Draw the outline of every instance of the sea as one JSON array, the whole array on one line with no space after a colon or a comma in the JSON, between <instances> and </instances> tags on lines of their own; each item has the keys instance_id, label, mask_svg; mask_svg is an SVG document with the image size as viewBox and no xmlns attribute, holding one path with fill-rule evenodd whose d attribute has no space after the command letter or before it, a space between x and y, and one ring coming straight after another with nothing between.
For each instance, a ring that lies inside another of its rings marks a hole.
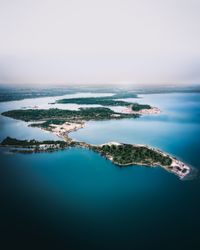
<instances>
[{"instance_id":1,"label":"sea","mask_svg":"<svg viewBox=\"0 0 200 250\"><path fill-rule=\"evenodd\" d=\"M152 168L140 166L118 167L98 154L87 149L73 148L52 153L42 153L26 155L22 154L12 154L1 148L0 155L0 238L1 249L23 249L104 250L146 250L179 249L200 250L200 180L198 170L200 166L200 93L187 93L170 93L148 94L139 95L138 99L128 99L128 101L143 103L158 107L162 110L159 115L148 115L135 119L130 119L87 122L84 128L70 134L73 139L98 144L113 141L131 143L147 144L167 152L189 164L193 169L193 175L185 180L181 180L176 176L158 167ZM24 122L1 116L0 121L0 139L3 140L7 136L23 139L59 139L55 135L43 131L38 128L31 128ZM56 99L62 97L45 97L0 103L0 111L23 108L49 108ZM95 93L79 93L74 96L93 96ZM76 109L80 106L67 104L64 108Z\"/></svg>"}]
</instances>

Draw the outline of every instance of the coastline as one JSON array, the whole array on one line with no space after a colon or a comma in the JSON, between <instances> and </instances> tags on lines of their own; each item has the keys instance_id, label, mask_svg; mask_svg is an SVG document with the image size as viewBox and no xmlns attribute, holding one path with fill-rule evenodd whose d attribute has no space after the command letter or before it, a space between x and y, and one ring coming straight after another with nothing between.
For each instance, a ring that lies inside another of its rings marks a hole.
<instances>
[{"instance_id":1,"label":"coastline","mask_svg":"<svg viewBox=\"0 0 200 250\"><path fill-rule=\"evenodd\" d=\"M156 163L151 164L147 164L144 162L132 162L124 164L119 163L114 161L112 156L108 155L104 156L115 164L123 167L124 166L138 165L142 166L153 167L159 167L163 168L169 172L174 174L178 176L181 179L183 179L190 175L192 172L192 168L187 164L178 159L174 156L172 156L172 155L160 150L161 149L154 148L148 145L138 144L130 144L134 147L144 147L149 149L155 152L162 154L162 156L166 156L170 158L172 161L171 165L167 166L162 165L155 162ZM123 145L123 143L115 142L111 142L99 145L99 146L103 147L101 146L105 145Z\"/></svg>"},{"instance_id":2,"label":"coastline","mask_svg":"<svg viewBox=\"0 0 200 250\"><path fill-rule=\"evenodd\" d=\"M138 162L131 162L126 164L122 164L113 160L112 156L104 156L118 166L126 167L127 166L136 165L150 167L160 167L176 175L182 180L189 176L192 172L192 168L185 163L173 156L172 155L160 150L161 149L154 148L148 145L138 144L131 144L132 146L137 147L145 147L156 152L168 157L172 160L172 162L170 166L166 166L159 164L155 163L151 164L147 164ZM82 142L78 142L75 140L69 137L70 133L78 130L85 127L85 125L86 121L82 121L79 123L73 123L67 122L61 125L55 125L55 124L50 126L51 128L47 130L48 129L41 128L42 130L51 132L53 133L67 142L76 142L81 144L75 146L89 148L94 146L101 147L104 145L114 145L112 144L118 145L118 146L123 144L124 143L114 142L110 142L103 144L97 145L93 145L88 143Z\"/></svg>"},{"instance_id":3,"label":"coastline","mask_svg":"<svg viewBox=\"0 0 200 250\"><path fill-rule=\"evenodd\" d=\"M146 115L156 115L161 113L161 110L160 109L156 107L152 107L149 109L142 109L138 111L135 111L133 110L131 105L128 107L124 108L121 112L121 113L126 114L131 114Z\"/></svg>"},{"instance_id":4,"label":"coastline","mask_svg":"<svg viewBox=\"0 0 200 250\"><path fill-rule=\"evenodd\" d=\"M117 165L122 166L141 165L149 167L161 167L169 172L174 174L176 175L181 179L183 179L191 174L192 170L192 168L187 165L183 162L179 160L175 157L159 150L147 145L137 144L129 144L135 147L144 147L160 154L163 156L166 156L170 158L172 162L171 165L167 166L163 165L160 164L155 162L151 164L147 164L144 162L137 162L133 161L129 163L123 164L119 162L113 160L112 156L107 155L106 158L107 158ZM41 130L50 132L61 138L67 143L74 143L76 146L81 147L88 148L101 147L101 145L94 145L83 142L80 142L73 139L69 137L70 133L78 130L85 127L86 120L76 120L78 121L70 122L64 122L64 123L60 125L54 124L49 124L46 128L42 127L40 127ZM157 114L162 113L160 109L156 107L152 107L148 109L144 109L137 111L133 111L132 107L131 105L127 107L121 112L112 115L120 115L120 113L125 114L149 115ZM114 143L112 142L105 144L108 145ZM46 150L45 149L40 151L42 152ZM37 122L38 121L34 122L36 124ZM120 145L120 143L117 144ZM122 142L121 145L123 144Z\"/></svg>"},{"instance_id":5,"label":"coastline","mask_svg":"<svg viewBox=\"0 0 200 250\"><path fill-rule=\"evenodd\" d=\"M65 140L66 141L72 140L70 141L74 140L72 139L68 136L70 132L73 132L85 127L85 123L86 122L82 121L79 123L75 123L65 122L64 124L60 125L51 124L50 126L50 130L49 131L61 138ZM43 130L46 130L42 128L40 128Z\"/></svg>"}]
</instances>

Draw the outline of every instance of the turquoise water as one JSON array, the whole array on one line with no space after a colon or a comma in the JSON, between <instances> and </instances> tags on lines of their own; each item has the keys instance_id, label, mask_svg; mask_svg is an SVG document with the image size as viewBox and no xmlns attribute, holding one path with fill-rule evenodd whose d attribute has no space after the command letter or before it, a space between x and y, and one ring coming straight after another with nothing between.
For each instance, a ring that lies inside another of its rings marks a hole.
<instances>
[{"instance_id":1,"label":"turquoise water","mask_svg":"<svg viewBox=\"0 0 200 250\"><path fill-rule=\"evenodd\" d=\"M0 155L1 161L0 173L1 179L0 185L2 206L1 223L2 235L7 244L14 243L18 246L31 246L37 249L104 249L200 249L199 237L200 227L200 202L199 198L200 190L200 180L198 176L194 179L189 181L181 181L175 176L159 168L134 167L122 168L118 167L99 155L89 150L76 148L53 153L46 153L27 155L14 154L9 156L2 151ZM172 94L146 95L140 101L158 106L163 110L162 114L158 116L146 116L139 119L115 121L95 122L89 122L85 128L72 134L72 137L78 139L93 143L101 143L112 140L125 142L150 144L176 155L198 169L200 164L199 156L200 152L200 115L200 94Z\"/></svg>"},{"instance_id":2,"label":"turquoise water","mask_svg":"<svg viewBox=\"0 0 200 250\"><path fill-rule=\"evenodd\" d=\"M84 93L79 93L69 94L62 96L44 97L20 100L16 101L2 102L0 104L0 113L10 110L32 108L46 109L53 108L76 110L80 107L84 107L97 106L95 105L86 105L66 104L68 105L56 104L52 105L56 100L64 98L83 97L109 96L113 94L109 93L94 93L86 92ZM25 139L48 140L56 140L60 139L55 135L51 133L45 132L38 128L34 127L28 127L26 122L21 121L8 118L0 115L0 140L3 140L7 136L14 137L20 139Z\"/></svg>"},{"instance_id":3,"label":"turquoise water","mask_svg":"<svg viewBox=\"0 0 200 250\"><path fill-rule=\"evenodd\" d=\"M125 142L130 143L148 144L173 154L191 164L197 167L199 166L199 160L197 156L199 152L200 118L200 94L180 94L159 94L145 95L138 101L141 103L147 103L160 108L162 113L159 115L144 116L138 119L110 120L111 121L96 122L92 121L87 123L85 128L70 134L72 138L82 141L99 144L111 141Z\"/></svg>"}]
</instances>

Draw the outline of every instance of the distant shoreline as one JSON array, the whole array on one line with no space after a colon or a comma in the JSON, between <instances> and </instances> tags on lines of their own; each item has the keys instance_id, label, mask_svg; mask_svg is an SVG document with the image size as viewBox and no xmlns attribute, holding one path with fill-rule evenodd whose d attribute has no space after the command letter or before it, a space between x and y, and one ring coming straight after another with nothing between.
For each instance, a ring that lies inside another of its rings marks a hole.
<instances>
[{"instance_id":1,"label":"distant shoreline","mask_svg":"<svg viewBox=\"0 0 200 250\"><path fill-rule=\"evenodd\" d=\"M45 84L22 84L18 83L12 84L4 83L0 83L0 102L5 102L36 98L43 97L52 97L57 96L61 97L64 95L73 93L82 92L96 92L97 88L105 92L105 91L120 92L120 86L114 83L104 84L96 84L95 86L90 84L57 84L53 85ZM124 84L124 89L127 91L131 91L138 95L149 94L158 94L181 93L200 93L200 84L185 84L180 86L177 84L161 84L158 86L154 84L141 84L137 86L134 83L134 87ZM49 89L56 94L49 94ZM30 94L32 90L34 90L34 94ZM9 91L11 93L8 95Z\"/></svg>"}]
</instances>

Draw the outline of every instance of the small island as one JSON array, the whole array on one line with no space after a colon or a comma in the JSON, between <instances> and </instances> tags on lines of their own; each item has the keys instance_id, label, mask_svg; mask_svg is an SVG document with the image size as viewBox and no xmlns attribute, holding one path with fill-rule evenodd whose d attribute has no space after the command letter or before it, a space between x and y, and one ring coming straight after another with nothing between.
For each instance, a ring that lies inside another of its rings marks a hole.
<instances>
[{"instance_id":1,"label":"small island","mask_svg":"<svg viewBox=\"0 0 200 250\"><path fill-rule=\"evenodd\" d=\"M133 103L117 99L111 99L111 97L92 97L88 98L77 98L61 99L56 102L56 103L65 104L77 104L81 105L85 104L89 105L93 105L112 106L127 106L125 107L131 106L133 111L139 111L143 109L151 109L151 106L146 104L143 104Z\"/></svg>"},{"instance_id":2,"label":"small island","mask_svg":"<svg viewBox=\"0 0 200 250\"><path fill-rule=\"evenodd\" d=\"M52 152L60 150L67 149L71 147L76 147L87 148L101 154L104 157L111 161L116 165L123 167L138 165L150 167L155 167L159 166L170 172L175 174L181 179L187 176L190 172L190 167L170 155L159 150L148 146L147 145L129 144L120 143L116 142L112 142L100 145L96 145L90 144L83 142L78 142L71 139L67 141L52 141L20 140L13 138L7 137L1 142L0 147L9 147L9 151L15 153L22 153L24 154L31 153Z\"/></svg>"},{"instance_id":3,"label":"small island","mask_svg":"<svg viewBox=\"0 0 200 250\"><path fill-rule=\"evenodd\" d=\"M105 157L110 160L115 164L124 167L124 166L139 165L150 167L154 167L158 166L163 168L168 171L177 175L181 179L187 176L191 171L190 167L181 161L170 155L158 149L151 147L147 145L133 144L128 144L115 142L111 142L94 147L93 146L93 150L98 152Z\"/></svg>"},{"instance_id":4,"label":"small island","mask_svg":"<svg viewBox=\"0 0 200 250\"><path fill-rule=\"evenodd\" d=\"M135 114L139 115L150 114L156 114L160 113L160 110L147 104L141 104L129 102L124 100L124 96L133 98L139 98L136 96L130 95L126 95L122 93L123 94L115 94L114 96L100 97L77 98L73 98L63 99L57 100L56 103L64 104L92 105L98 105L110 107L117 106L124 107L126 108L121 111L121 113L126 114ZM54 104L56 104L55 103L51 103Z\"/></svg>"},{"instance_id":5,"label":"small island","mask_svg":"<svg viewBox=\"0 0 200 250\"><path fill-rule=\"evenodd\" d=\"M84 121L95 120L104 120L115 119L132 118L136 118L140 116L141 115L133 114L126 114L115 112L108 108L102 107L97 107L95 108L81 108L78 110L66 110L54 108L50 109L23 109L7 111L2 113L3 116L5 116L16 119L21 120L28 122L33 121L47 121L49 124L49 121L54 124L60 124L65 121L72 122Z\"/></svg>"}]
</instances>

